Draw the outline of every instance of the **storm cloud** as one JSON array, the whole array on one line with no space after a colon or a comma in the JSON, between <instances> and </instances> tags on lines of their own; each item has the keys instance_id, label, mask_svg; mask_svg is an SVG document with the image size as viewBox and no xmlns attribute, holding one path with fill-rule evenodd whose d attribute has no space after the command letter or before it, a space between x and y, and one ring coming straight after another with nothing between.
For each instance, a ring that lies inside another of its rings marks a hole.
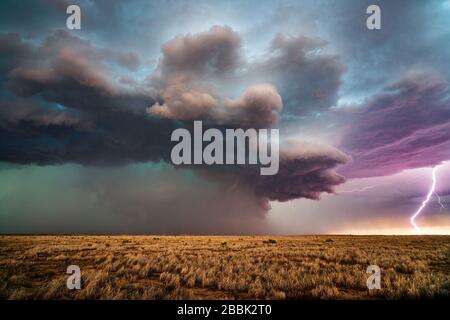
<instances>
[{"instance_id":1,"label":"storm cloud","mask_svg":"<svg viewBox=\"0 0 450 320\"><path fill-rule=\"evenodd\" d=\"M335 231L332 226L361 218L371 224L377 216L395 215L404 219L421 201L429 180L429 170L416 168L436 165L450 158L449 129L450 33L448 27L450 8L448 0L377 0L382 12L382 29L366 29L367 7L374 3L370 0L318 1L218 1L212 0L186 1L134 0L127 2L73 0L82 8L82 30L65 30L67 0L17 2L5 0L0 3L0 151L2 232L107 232L206 233L265 232L268 224L278 219L289 233ZM203 120L204 128L273 128L281 130L280 170L276 176L259 176L259 168L244 165L175 167L170 164L171 134L176 127L191 129L193 120ZM367 205L376 200L379 184L393 174L410 168L424 173L418 177L415 191L401 196L401 180L372 209ZM448 201L448 187L442 187L445 165L439 167L438 189L443 201ZM346 191L360 188L368 191L352 193ZM429 212L443 209L430 204ZM348 196L333 196L335 190Z\"/></svg>"},{"instance_id":2,"label":"storm cloud","mask_svg":"<svg viewBox=\"0 0 450 320\"><path fill-rule=\"evenodd\" d=\"M146 162L170 162L169 155L171 147L170 135L175 128L192 126L192 120L205 120L208 127L269 127L277 125L283 108L283 98L271 82L257 82L242 86L241 95L235 96L227 89L227 82L237 80L249 66L241 51L242 40L239 34L228 27L214 27L203 33L176 37L162 46L162 55L154 72L140 81L126 74L136 69L141 62L137 54L102 48L65 31L55 31L37 45L26 40L18 34L3 34L0 38L2 63L5 73L2 85L4 92L0 102L0 161L18 164L59 165L71 163L97 167L124 166ZM303 197L317 200L323 192L333 192L333 187L344 182L344 178L335 172L335 167L346 162L347 158L344 154L330 147L315 146L313 150L298 143L282 145L279 174L274 177L261 177L254 168L243 166L210 169L206 167L192 168L195 174L216 186L216 194L202 198L206 205L186 214L192 217L200 213L199 219L208 213L211 200L215 203L216 211L226 216L263 217L270 208L269 201L283 201ZM112 211L139 206L139 212L152 207L152 217L162 223L167 213L181 210L182 201L176 201L175 209L153 196L154 190L149 191L147 200L134 199L134 205L126 200L123 193L127 179L123 177L124 184L101 195L107 198L118 198ZM177 190L170 193L171 197L197 198L201 195ZM172 174L177 171L166 170L159 175ZM224 225L226 231L232 227Z\"/></svg>"},{"instance_id":3,"label":"storm cloud","mask_svg":"<svg viewBox=\"0 0 450 320\"><path fill-rule=\"evenodd\" d=\"M271 42L267 55L262 57L250 67L249 78L266 79L278 86L288 115L301 116L309 116L325 112L336 103L341 83L341 79L346 70L345 66L338 55L327 52L327 42L319 37L310 37L303 35L294 35L277 34Z\"/></svg>"},{"instance_id":4,"label":"storm cloud","mask_svg":"<svg viewBox=\"0 0 450 320\"><path fill-rule=\"evenodd\" d=\"M150 81L153 86L159 89L159 93L164 103L157 102L146 110L151 114L179 120L204 120L219 124L241 125L247 127L265 127L274 125L278 120L278 116L282 109L282 99L275 87L269 83L261 83L253 84L243 92L241 96L235 99L231 99L218 89L218 84L231 78L241 77L239 70L245 68L244 59L240 51L242 42L240 35L227 26L214 26L209 31L193 35L179 36L163 45L162 50L163 56L160 61L157 69Z\"/></svg>"},{"instance_id":5,"label":"storm cloud","mask_svg":"<svg viewBox=\"0 0 450 320\"><path fill-rule=\"evenodd\" d=\"M180 120L209 119L221 123L260 126L270 126L277 123L283 106L285 115L308 116L325 112L336 103L342 76L346 69L338 55L325 52L327 42L317 37L297 36L278 34L273 38L268 49L264 55L251 60L244 57L242 52L243 40L237 32L226 26L214 26L208 31L193 35L179 36L163 45L162 50L163 56L160 60L156 71L151 78L152 85L158 89L164 103L157 102L148 109L149 113ZM259 117L250 116L254 111L258 111ZM236 91L239 96L230 99L229 93L236 95ZM239 90L230 88L237 85Z\"/></svg>"},{"instance_id":6,"label":"storm cloud","mask_svg":"<svg viewBox=\"0 0 450 320\"><path fill-rule=\"evenodd\" d=\"M440 77L438 73L427 71L412 71L396 82L388 86L380 93L367 101L366 105L360 110L355 111L354 115L348 114L352 119L352 124L343 136L342 149L352 155L353 161L347 166L341 169L343 174L350 177L361 177L389 175L405 169L434 166L450 158L450 89L448 83Z\"/></svg>"}]
</instances>

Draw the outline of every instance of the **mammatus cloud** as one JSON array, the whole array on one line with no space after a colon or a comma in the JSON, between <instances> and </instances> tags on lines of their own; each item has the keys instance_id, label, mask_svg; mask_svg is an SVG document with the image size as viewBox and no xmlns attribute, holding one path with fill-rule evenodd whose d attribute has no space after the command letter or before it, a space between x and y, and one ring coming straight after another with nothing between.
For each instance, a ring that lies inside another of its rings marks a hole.
<instances>
[{"instance_id":1,"label":"mammatus cloud","mask_svg":"<svg viewBox=\"0 0 450 320\"><path fill-rule=\"evenodd\" d=\"M350 164L342 168L341 172L345 175L351 177L383 176L398 172L405 169L434 166L450 158L450 89L448 83L435 73L422 71L420 72L411 72L392 85L388 86L379 94L367 101L367 105L359 111L355 111L353 122L344 135L341 148L352 156L353 160Z\"/></svg>"}]
</instances>

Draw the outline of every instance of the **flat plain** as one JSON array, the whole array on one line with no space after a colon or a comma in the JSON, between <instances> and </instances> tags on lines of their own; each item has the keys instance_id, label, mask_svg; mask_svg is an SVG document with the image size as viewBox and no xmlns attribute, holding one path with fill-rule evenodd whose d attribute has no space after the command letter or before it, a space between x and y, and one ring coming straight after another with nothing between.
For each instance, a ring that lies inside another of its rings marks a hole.
<instances>
[{"instance_id":1,"label":"flat plain","mask_svg":"<svg viewBox=\"0 0 450 320\"><path fill-rule=\"evenodd\" d=\"M87 236L80 235L48 236L0 235L0 299L403 299L450 298L450 236L352 236L348 235L272 236ZM69 276L66 272L68 265L78 265L81 270L81 290L67 290L66 281ZM366 269L370 265L378 265L381 269L381 289L368 290Z\"/></svg>"}]
</instances>

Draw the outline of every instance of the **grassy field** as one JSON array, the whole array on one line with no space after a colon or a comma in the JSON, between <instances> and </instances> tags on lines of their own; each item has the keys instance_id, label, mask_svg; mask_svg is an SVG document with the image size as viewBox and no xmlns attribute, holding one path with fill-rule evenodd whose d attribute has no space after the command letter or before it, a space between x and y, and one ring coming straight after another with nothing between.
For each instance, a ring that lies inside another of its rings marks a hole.
<instances>
[{"instance_id":1,"label":"grassy field","mask_svg":"<svg viewBox=\"0 0 450 320\"><path fill-rule=\"evenodd\" d=\"M0 299L381 299L450 297L450 236L294 236L290 237L232 236L228 237L220 236L0 236ZM82 275L82 290L68 290L66 286L66 267L73 264L80 266ZM381 290L368 290L366 268L374 263L381 268Z\"/></svg>"}]
</instances>

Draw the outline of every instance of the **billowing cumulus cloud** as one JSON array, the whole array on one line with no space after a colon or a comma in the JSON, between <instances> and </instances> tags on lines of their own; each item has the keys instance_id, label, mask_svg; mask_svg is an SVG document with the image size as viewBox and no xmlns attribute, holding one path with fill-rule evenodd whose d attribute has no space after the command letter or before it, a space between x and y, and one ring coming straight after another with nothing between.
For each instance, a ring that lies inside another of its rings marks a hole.
<instances>
[{"instance_id":1,"label":"billowing cumulus cloud","mask_svg":"<svg viewBox=\"0 0 450 320\"><path fill-rule=\"evenodd\" d=\"M213 95L200 89L201 88L195 89L189 84L189 79L183 76L179 76L167 80L165 87L161 93L161 97L164 99L164 103L157 102L149 108L147 109L148 113L166 118L171 118L181 120L203 119L213 117L215 117L218 112L218 101Z\"/></svg>"},{"instance_id":2,"label":"billowing cumulus cloud","mask_svg":"<svg viewBox=\"0 0 450 320\"><path fill-rule=\"evenodd\" d=\"M206 76L209 75L215 75L219 76L236 70L240 66L241 60L240 50L242 42L240 35L227 26L213 26L207 31L192 35L178 36L164 44L162 47L163 58L159 67L162 73L180 72Z\"/></svg>"},{"instance_id":3,"label":"billowing cumulus cloud","mask_svg":"<svg viewBox=\"0 0 450 320\"><path fill-rule=\"evenodd\" d=\"M282 99L276 89L272 84L258 84L248 87L240 97L234 100L230 99L226 99L224 103L225 109L225 122L229 122L244 127L268 127L278 122L279 114L282 109Z\"/></svg>"},{"instance_id":4,"label":"billowing cumulus cloud","mask_svg":"<svg viewBox=\"0 0 450 320\"><path fill-rule=\"evenodd\" d=\"M345 175L355 177L388 175L406 169L434 166L450 158L450 85L434 72L420 71L412 71L395 83L387 87L379 94L370 99L362 110L356 111L354 115L349 115L354 120L343 137L342 148L353 156L353 162L341 170Z\"/></svg>"},{"instance_id":5,"label":"billowing cumulus cloud","mask_svg":"<svg viewBox=\"0 0 450 320\"><path fill-rule=\"evenodd\" d=\"M245 68L244 60L241 54L241 45L242 41L240 35L227 26L214 26L208 31L193 35L179 36L163 45L162 50L163 55L155 73L151 78L151 84L158 89L164 103L157 102L147 109L148 113L162 117L180 120L204 120L219 124L229 124L250 127L267 127L276 123L282 108L282 99L274 86L268 83L253 84L243 92L242 96L233 100L224 93L220 92L216 84L231 78L240 77L239 70Z\"/></svg>"},{"instance_id":6,"label":"billowing cumulus cloud","mask_svg":"<svg viewBox=\"0 0 450 320\"><path fill-rule=\"evenodd\" d=\"M277 35L272 40L268 51L262 56L250 61L243 56L242 51L243 41L238 33L226 26L214 26L209 31L191 35L179 36L163 45L163 54L156 71L150 79L152 86L158 89L163 103L158 101L148 109L149 113L180 120L211 119L220 123L230 123L251 126L270 126L277 122L284 104L286 115L305 116L316 115L326 111L335 104L345 68L338 55L326 53L327 42L317 37ZM232 101L227 91L239 92L242 96ZM257 111L260 117L249 116L252 111ZM229 90L234 85L240 89Z\"/></svg>"},{"instance_id":7,"label":"billowing cumulus cloud","mask_svg":"<svg viewBox=\"0 0 450 320\"><path fill-rule=\"evenodd\" d=\"M150 114L180 120L204 120L221 125L230 124L235 126L250 127L266 127L271 126L278 122L279 113L282 109L282 99L273 85L269 84L258 84L250 87L238 98L234 100L227 98L221 103L219 99L208 93L194 90L189 90L181 77L172 81L161 96L164 98L164 104L156 103L151 107L147 109Z\"/></svg>"}]
</instances>

